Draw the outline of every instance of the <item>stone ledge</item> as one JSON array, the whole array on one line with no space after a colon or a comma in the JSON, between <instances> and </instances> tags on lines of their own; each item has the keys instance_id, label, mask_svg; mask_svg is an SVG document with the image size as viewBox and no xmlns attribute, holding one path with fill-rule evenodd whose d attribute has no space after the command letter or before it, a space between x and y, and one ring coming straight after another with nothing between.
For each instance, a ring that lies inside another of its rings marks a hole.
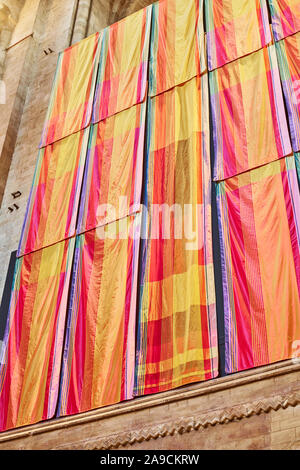
<instances>
[{"instance_id":1,"label":"stone ledge","mask_svg":"<svg viewBox=\"0 0 300 470\"><path fill-rule=\"evenodd\" d=\"M217 411L195 417L187 417L174 422L158 424L152 427L127 432L110 436L101 439L82 441L73 446L71 450L104 450L117 449L121 447L133 446L134 444L180 434L180 435L219 424L226 424L233 421L238 420L262 413L267 413L273 410L285 409L290 406L294 407L300 403L300 391L296 391L286 396L282 396L270 397L259 401ZM60 450L68 449L70 445L63 445L56 448Z\"/></svg>"},{"instance_id":2,"label":"stone ledge","mask_svg":"<svg viewBox=\"0 0 300 470\"><path fill-rule=\"evenodd\" d=\"M49 449L108 449L134 445L136 443L197 430L218 424L222 424L275 410L297 406L300 402L300 364L291 360L217 379L150 396L135 399L131 401L88 412L78 415L45 422L0 434L0 449L8 448Z\"/></svg>"}]
</instances>

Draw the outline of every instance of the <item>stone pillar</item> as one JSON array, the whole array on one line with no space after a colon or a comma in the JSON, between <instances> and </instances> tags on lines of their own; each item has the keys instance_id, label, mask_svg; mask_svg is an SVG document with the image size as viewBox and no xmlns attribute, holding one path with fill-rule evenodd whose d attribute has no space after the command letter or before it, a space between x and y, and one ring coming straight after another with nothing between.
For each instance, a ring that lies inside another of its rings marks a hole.
<instances>
[{"instance_id":1,"label":"stone pillar","mask_svg":"<svg viewBox=\"0 0 300 470\"><path fill-rule=\"evenodd\" d=\"M24 0L1 0L0 3L0 80L3 75L6 52L7 47L9 46L12 34L18 20L19 14L22 7L24 3Z\"/></svg>"},{"instance_id":2,"label":"stone pillar","mask_svg":"<svg viewBox=\"0 0 300 470\"><path fill-rule=\"evenodd\" d=\"M12 20L13 20L15 24L18 20L20 12L24 4L24 0L0 0L0 7L3 5L9 9L10 16Z\"/></svg>"},{"instance_id":3,"label":"stone pillar","mask_svg":"<svg viewBox=\"0 0 300 470\"><path fill-rule=\"evenodd\" d=\"M87 33L92 0L79 0L78 3L76 18L75 20L73 33L72 40L72 44L73 44L85 38Z\"/></svg>"},{"instance_id":4,"label":"stone pillar","mask_svg":"<svg viewBox=\"0 0 300 470\"><path fill-rule=\"evenodd\" d=\"M15 24L11 16L10 11L6 5L0 3L0 79L2 78L6 53L6 48L8 47Z\"/></svg>"}]
</instances>

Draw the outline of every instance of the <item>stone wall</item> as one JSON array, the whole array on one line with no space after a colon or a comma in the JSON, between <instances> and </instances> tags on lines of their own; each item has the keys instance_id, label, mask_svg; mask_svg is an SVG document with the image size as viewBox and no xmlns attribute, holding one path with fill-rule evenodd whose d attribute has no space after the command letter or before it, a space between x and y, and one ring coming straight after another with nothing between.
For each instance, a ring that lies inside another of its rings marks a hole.
<instances>
[{"instance_id":1,"label":"stone wall","mask_svg":"<svg viewBox=\"0 0 300 470\"><path fill-rule=\"evenodd\" d=\"M248 372L152 397L144 398L105 409L0 435L0 449L23 448L128 448L132 449L237 448L300 448L300 426L299 365L288 363ZM5 4L12 16L14 23L5 41L5 52L2 70L6 93L6 103L0 105L0 297L1 298L11 252L17 249L37 156L37 150L41 135L57 61L57 54L75 41L100 29L151 3L147 0L6 0ZM11 194L19 190L23 194L15 201ZM0 8L0 32L1 28L1 12ZM14 201L19 209L13 207Z\"/></svg>"},{"instance_id":2,"label":"stone wall","mask_svg":"<svg viewBox=\"0 0 300 470\"><path fill-rule=\"evenodd\" d=\"M270 366L256 369L175 390L141 398L71 417L63 418L0 434L0 450L27 449L84 450L106 450L111 449L126 450L151 449L160 450L187 449L198 450L247 449L251 450L262 449L300 449L300 363L294 364L290 360Z\"/></svg>"}]
</instances>

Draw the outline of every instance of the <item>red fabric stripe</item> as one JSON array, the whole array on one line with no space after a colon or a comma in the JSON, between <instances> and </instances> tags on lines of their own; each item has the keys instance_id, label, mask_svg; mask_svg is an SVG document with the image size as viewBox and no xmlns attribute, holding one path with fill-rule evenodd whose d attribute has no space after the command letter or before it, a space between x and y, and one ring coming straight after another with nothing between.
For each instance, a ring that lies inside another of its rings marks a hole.
<instances>
[{"instance_id":1,"label":"red fabric stripe","mask_svg":"<svg viewBox=\"0 0 300 470\"><path fill-rule=\"evenodd\" d=\"M229 230L231 251L233 274L233 285L235 309L236 324L238 351L244 352L238 355L238 369L243 370L254 366L252 347L252 339L250 309L250 303L245 266L245 250L242 227L240 217L240 211L241 197L238 189L230 193L230 198L227 194L228 218L231 222L229 225Z\"/></svg>"}]
</instances>

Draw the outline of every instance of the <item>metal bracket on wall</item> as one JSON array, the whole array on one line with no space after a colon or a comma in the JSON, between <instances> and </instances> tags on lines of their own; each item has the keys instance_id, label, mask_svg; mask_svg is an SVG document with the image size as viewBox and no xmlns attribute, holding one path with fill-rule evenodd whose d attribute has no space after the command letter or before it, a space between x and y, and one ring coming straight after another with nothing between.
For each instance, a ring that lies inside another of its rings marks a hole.
<instances>
[{"instance_id":1,"label":"metal bracket on wall","mask_svg":"<svg viewBox=\"0 0 300 470\"><path fill-rule=\"evenodd\" d=\"M48 49L43 51L45 55L48 55L55 52L50 48L48 48Z\"/></svg>"},{"instance_id":2,"label":"metal bracket on wall","mask_svg":"<svg viewBox=\"0 0 300 470\"><path fill-rule=\"evenodd\" d=\"M15 199L19 198L22 194L20 191L16 191L16 192L10 194L14 197L12 198Z\"/></svg>"},{"instance_id":3,"label":"metal bracket on wall","mask_svg":"<svg viewBox=\"0 0 300 470\"><path fill-rule=\"evenodd\" d=\"M19 210L20 207L15 202L12 206L8 207L8 210L11 214L12 213L16 210ZM22 194L20 191L18 191L11 193L11 194L14 200L20 198Z\"/></svg>"}]
</instances>

